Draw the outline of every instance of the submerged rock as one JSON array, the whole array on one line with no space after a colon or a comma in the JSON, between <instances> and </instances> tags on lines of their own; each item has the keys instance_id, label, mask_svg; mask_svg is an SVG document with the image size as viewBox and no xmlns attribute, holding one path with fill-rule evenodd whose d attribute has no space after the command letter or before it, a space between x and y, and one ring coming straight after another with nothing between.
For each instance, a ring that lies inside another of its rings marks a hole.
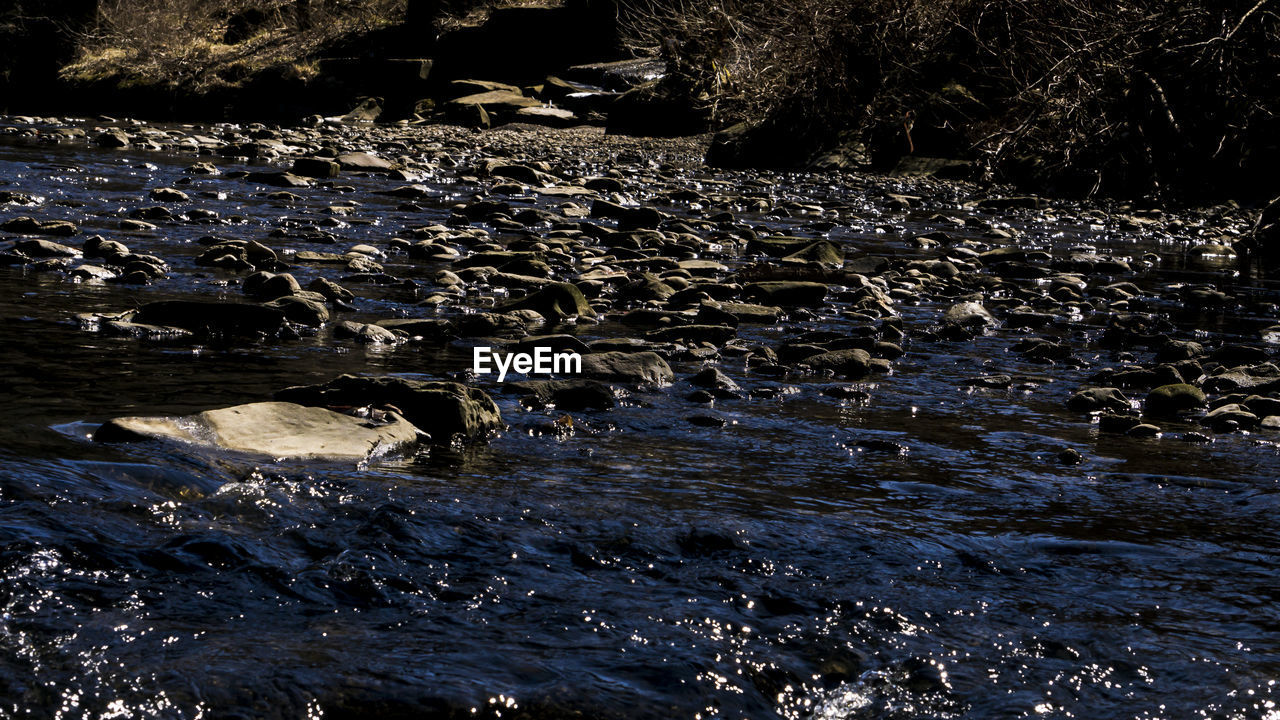
<instances>
[{"instance_id":1,"label":"submerged rock","mask_svg":"<svg viewBox=\"0 0 1280 720\"><path fill-rule=\"evenodd\" d=\"M193 445L282 459L363 459L376 455L409 448L423 439L419 430L394 411L385 412L377 419L355 417L326 409L285 402L261 402L202 412L194 415L178 417L128 417L114 419L101 426L94 434L94 440L100 442L128 442L157 439L176 441Z\"/></svg>"}]
</instances>

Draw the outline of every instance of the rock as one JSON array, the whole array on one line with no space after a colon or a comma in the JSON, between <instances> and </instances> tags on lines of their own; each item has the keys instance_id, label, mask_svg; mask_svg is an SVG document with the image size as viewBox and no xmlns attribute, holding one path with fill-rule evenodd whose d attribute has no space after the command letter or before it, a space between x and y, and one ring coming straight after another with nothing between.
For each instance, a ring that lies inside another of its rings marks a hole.
<instances>
[{"instance_id":1,"label":"rock","mask_svg":"<svg viewBox=\"0 0 1280 720\"><path fill-rule=\"evenodd\" d=\"M278 171L249 172L245 177L248 182L280 187L308 187L312 184L310 180L288 172Z\"/></svg>"},{"instance_id":2,"label":"rock","mask_svg":"<svg viewBox=\"0 0 1280 720\"><path fill-rule=\"evenodd\" d=\"M532 404L538 407L553 407L563 411L606 410L616 406L616 397L613 390L607 385L595 380L576 378L563 380L527 381L511 384L520 392L528 394Z\"/></svg>"},{"instance_id":3,"label":"rock","mask_svg":"<svg viewBox=\"0 0 1280 720\"><path fill-rule=\"evenodd\" d=\"M319 277L308 284L307 289L322 295L331 302L350 302L355 299L355 295L349 290L325 278Z\"/></svg>"},{"instance_id":4,"label":"rock","mask_svg":"<svg viewBox=\"0 0 1280 720\"><path fill-rule=\"evenodd\" d=\"M285 321L285 315L281 310L257 305L225 302L185 301L163 301L145 304L130 320L137 323L177 327L202 334L215 333L248 334L260 332L274 334L280 331Z\"/></svg>"},{"instance_id":5,"label":"rock","mask_svg":"<svg viewBox=\"0 0 1280 720\"><path fill-rule=\"evenodd\" d=\"M597 315L581 292L575 285L568 283L553 283L524 298L508 304L500 309L501 313L517 310L533 310L552 322L575 316L593 318Z\"/></svg>"},{"instance_id":6,"label":"rock","mask_svg":"<svg viewBox=\"0 0 1280 720\"><path fill-rule=\"evenodd\" d=\"M337 156L336 161L343 171L357 171L377 173L388 173L396 168L395 164L381 157L365 152L353 152Z\"/></svg>"},{"instance_id":7,"label":"rock","mask_svg":"<svg viewBox=\"0 0 1280 720\"><path fill-rule=\"evenodd\" d=\"M520 122L559 128L571 127L580 124L581 121L576 114L569 110L561 108L540 107L527 107L519 109L514 116L515 121Z\"/></svg>"},{"instance_id":8,"label":"rock","mask_svg":"<svg viewBox=\"0 0 1280 720\"><path fill-rule=\"evenodd\" d=\"M36 234L60 236L72 236L79 232L75 224L62 220L38 220L24 215L10 219L0 226L0 230L7 232L23 234Z\"/></svg>"},{"instance_id":9,"label":"rock","mask_svg":"<svg viewBox=\"0 0 1280 720\"><path fill-rule=\"evenodd\" d=\"M104 131L104 132L95 137L94 142L98 147L109 148L124 148L130 146L130 140L128 136L124 131L115 129Z\"/></svg>"},{"instance_id":10,"label":"rock","mask_svg":"<svg viewBox=\"0 0 1280 720\"><path fill-rule=\"evenodd\" d=\"M1258 416L1248 411L1243 405L1235 404L1227 404L1214 409L1207 414L1201 420L1201 424L1209 427L1215 432L1229 432L1240 429L1252 429L1260 423Z\"/></svg>"},{"instance_id":11,"label":"rock","mask_svg":"<svg viewBox=\"0 0 1280 720\"><path fill-rule=\"evenodd\" d=\"M996 324L995 318L980 303L969 301L954 304L944 313L943 323L947 325L969 328L990 326Z\"/></svg>"},{"instance_id":12,"label":"rock","mask_svg":"<svg viewBox=\"0 0 1280 720\"><path fill-rule=\"evenodd\" d=\"M668 364L658 354L651 352L631 352L612 351L608 352L597 352L582 356L582 372L584 376L598 379L643 384L666 384L674 381L674 374Z\"/></svg>"},{"instance_id":13,"label":"rock","mask_svg":"<svg viewBox=\"0 0 1280 720\"><path fill-rule=\"evenodd\" d=\"M318 178L332 178L338 176L341 168L337 162L324 158L304 157L295 160L290 172L296 176Z\"/></svg>"},{"instance_id":14,"label":"rock","mask_svg":"<svg viewBox=\"0 0 1280 720\"><path fill-rule=\"evenodd\" d=\"M301 292L301 286L291 273L275 274L267 272L257 272L245 278L242 285L243 292L247 295L261 301L270 301L289 296L295 295Z\"/></svg>"},{"instance_id":15,"label":"rock","mask_svg":"<svg viewBox=\"0 0 1280 720\"><path fill-rule=\"evenodd\" d=\"M783 260L787 262L808 263L827 265L838 267L844 263L844 253L829 241L820 241L809 245L791 254L784 256Z\"/></svg>"},{"instance_id":16,"label":"rock","mask_svg":"<svg viewBox=\"0 0 1280 720\"><path fill-rule=\"evenodd\" d=\"M296 295L282 297L265 304L265 307L281 310L288 320L310 327L319 327L329 320L330 312L322 302Z\"/></svg>"},{"instance_id":17,"label":"rock","mask_svg":"<svg viewBox=\"0 0 1280 720\"><path fill-rule=\"evenodd\" d=\"M723 398L735 398L741 396L742 388L731 378L726 375L718 368L708 367L689 379L690 383L699 387L706 388L711 391L714 397Z\"/></svg>"},{"instance_id":18,"label":"rock","mask_svg":"<svg viewBox=\"0 0 1280 720\"><path fill-rule=\"evenodd\" d=\"M1131 405L1128 399L1119 389L1112 387L1094 387L1079 391L1072 395L1067 402L1067 407L1076 412L1091 412L1106 409L1114 410L1123 412L1131 409Z\"/></svg>"},{"instance_id":19,"label":"rock","mask_svg":"<svg viewBox=\"0 0 1280 720\"><path fill-rule=\"evenodd\" d=\"M1077 450L1073 448L1064 448L1056 456L1059 463L1066 465L1077 465L1083 462L1084 456Z\"/></svg>"},{"instance_id":20,"label":"rock","mask_svg":"<svg viewBox=\"0 0 1280 720\"><path fill-rule=\"evenodd\" d=\"M836 375L849 379L859 379L867 376L871 370L871 357L867 351L860 349L847 349L821 353L804 359L803 362L816 371L832 370Z\"/></svg>"},{"instance_id":21,"label":"rock","mask_svg":"<svg viewBox=\"0 0 1280 720\"><path fill-rule=\"evenodd\" d=\"M523 96L519 93L506 90L495 90L468 95L450 100L444 104L445 113L449 116L472 105L478 106L490 116L505 119L512 117L522 108L542 106L541 101Z\"/></svg>"},{"instance_id":22,"label":"rock","mask_svg":"<svg viewBox=\"0 0 1280 720\"><path fill-rule=\"evenodd\" d=\"M744 303L718 302L704 303L704 305L710 305L723 312L733 315L739 323L748 324L775 324L781 316L781 309L777 307Z\"/></svg>"},{"instance_id":23,"label":"rock","mask_svg":"<svg viewBox=\"0 0 1280 720\"><path fill-rule=\"evenodd\" d=\"M1130 437L1143 438L1150 438L1159 437L1162 432L1161 428L1155 425L1144 423L1140 423L1128 429L1125 434Z\"/></svg>"},{"instance_id":24,"label":"rock","mask_svg":"<svg viewBox=\"0 0 1280 720\"><path fill-rule=\"evenodd\" d=\"M701 427L724 428L728 423L727 419L717 414L709 412L700 412L689 415L685 418L690 424Z\"/></svg>"},{"instance_id":25,"label":"rock","mask_svg":"<svg viewBox=\"0 0 1280 720\"><path fill-rule=\"evenodd\" d=\"M42 239L28 239L16 243L12 248L28 257L35 258L79 257L82 252L71 247Z\"/></svg>"},{"instance_id":26,"label":"rock","mask_svg":"<svg viewBox=\"0 0 1280 720\"><path fill-rule=\"evenodd\" d=\"M333 326L334 338L345 339L350 339L362 344L395 344L399 341L399 337L389 329L373 324L366 324L349 321L342 321Z\"/></svg>"},{"instance_id":27,"label":"rock","mask_svg":"<svg viewBox=\"0 0 1280 720\"><path fill-rule=\"evenodd\" d=\"M368 97L361 99L357 105L351 110L340 118L341 121L347 123L370 123L377 120L383 111L381 98Z\"/></svg>"},{"instance_id":28,"label":"rock","mask_svg":"<svg viewBox=\"0 0 1280 720\"><path fill-rule=\"evenodd\" d=\"M470 440L480 439L504 428L499 410L487 392L458 383L412 380L393 377L367 377L344 375L322 385L290 387L277 393L275 399L311 406L363 406L373 403L394 405L408 421L430 434L433 442L448 444L456 434Z\"/></svg>"},{"instance_id":29,"label":"rock","mask_svg":"<svg viewBox=\"0 0 1280 720\"><path fill-rule=\"evenodd\" d=\"M708 325L693 324L657 329L646 334L645 339L652 342L677 342L688 344L708 343L717 346L722 346L736 335L736 331L733 327L721 325Z\"/></svg>"},{"instance_id":30,"label":"rock","mask_svg":"<svg viewBox=\"0 0 1280 720\"><path fill-rule=\"evenodd\" d=\"M168 187L152 189L149 193L150 199L159 202L190 202L190 198L186 193L176 189Z\"/></svg>"},{"instance_id":31,"label":"rock","mask_svg":"<svg viewBox=\"0 0 1280 720\"><path fill-rule=\"evenodd\" d=\"M420 431L393 410L381 415L381 421L356 417L317 407L307 407L287 402L261 402L213 410L182 417L126 417L108 421L93 434L96 442L130 442L154 439L170 440L201 447L265 456L278 460L291 459L326 460L361 460L409 448L420 441Z\"/></svg>"},{"instance_id":32,"label":"rock","mask_svg":"<svg viewBox=\"0 0 1280 720\"><path fill-rule=\"evenodd\" d=\"M803 281L766 281L746 284L743 291L747 298L756 300L763 304L781 306L807 306L814 307L821 306L829 289L823 283Z\"/></svg>"},{"instance_id":33,"label":"rock","mask_svg":"<svg viewBox=\"0 0 1280 720\"><path fill-rule=\"evenodd\" d=\"M1150 392L1146 399L1145 408L1147 412L1153 415L1172 415L1182 411L1204 407L1207 401L1205 394L1200 389L1186 383L1176 383L1159 386Z\"/></svg>"}]
</instances>

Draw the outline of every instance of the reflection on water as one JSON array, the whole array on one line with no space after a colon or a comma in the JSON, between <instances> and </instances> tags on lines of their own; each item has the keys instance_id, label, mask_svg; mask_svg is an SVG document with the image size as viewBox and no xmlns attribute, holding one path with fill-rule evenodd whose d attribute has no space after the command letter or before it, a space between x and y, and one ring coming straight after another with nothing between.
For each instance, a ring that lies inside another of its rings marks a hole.
<instances>
[{"instance_id":1,"label":"reflection on water","mask_svg":"<svg viewBox=\"0 0 1280 720\"><path fill-rule=\"evenodd\" d=\"M334 191L318 189L299 207L277 207L228 180L197 179L186 190L236 225L166 225L156 234L123 236L115 221L152 187L172 184L189 158L42 147L43 164L30 164L33 147L0 144L0 178L51 203L39 208L168 259L175 272L150 288L66 283L54 275L0 267L0 381L7 409L0 442L0 717L75 718L521 717L786 718L1280 718L1274 703L1280 668L1276 437L1228 434L1207 445L1106 436L1061 405L1090 370L1047 367L1006 351L1014 330L966 344L921 340L858 400L821 393L830 380L753 378L732 358L720 366L748 389L776 388L752 400L717 400L723 430L688 425L687 387L635 395L640 402L581 418L607 430L557 437L536 431L553 413L529 412L490 383L511 429L490 444L363 468L245 464L225 459L186 457L156 446L97 447L86 440L96 423L120 413L182 413L265 398L279 388L353 372L432 376L464 368L466 351L407 346L377 352L320 335L272 345L224 347L138 342L83 331L73 315L184 295L236 296L233 277L191 265L204 233L261 239L286 216L302 216L332 204ZM1170 259L1137 279L1148 287L1209 272L1181 265L1161 237L1103 232L1074 224L1029 229L1048 246L1087 241L1134 258L1153 251ZM342 228L343 238L380 245L402 226L445 218L443 208L410 215L354 177L362 215L380 222ZM899 237L874 233L879 207L837 187L786 185L779 192L832 194L866 206L865 228L835 229L832 238L878 252L908 254ZM357 318L417 311L396 291L367 288ZM963 379L994 371L1033 378L1006 390L972 389ZM1226 331L1252 332L1269 320L1219 318ZM588 339L626 329L608 323L566 329ZM743 335L775 344L785 329L744 329ZM387 270L405 278L425 272L392 257ZM1064 446L1086 455L1079 467L1056 462ZM908 324L939 309L903 303ZM328 249L275 239L278 249ZM679 378L698 367L675 362Z\"/></svg>"}]
</instances>

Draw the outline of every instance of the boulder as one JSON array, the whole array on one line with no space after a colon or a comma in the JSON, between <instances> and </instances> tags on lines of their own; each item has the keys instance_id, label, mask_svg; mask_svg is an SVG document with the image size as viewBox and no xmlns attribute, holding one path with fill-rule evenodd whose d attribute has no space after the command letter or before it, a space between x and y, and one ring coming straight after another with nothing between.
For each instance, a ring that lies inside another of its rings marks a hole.
<instances>
[{"instance_id":1,"label":"boulder","mask_svg":"<svg viewBox=\"0 0 1280 720\"><path fill-rule=\"evenodd\" d=\"M518 310L533 310L548 320L555 321L576 316L593 318L597 315L581 292L575 285L568 283L552 283L528 296L502 307L500 312L508 312Z\"/></svg>"},{"instance_id":2,"label":"boulder","mask_svg":"<svg viewBox=\"0 0 1280 720\"><path fill-rule=\"evenodd\" d=\"M1082 390L1075 393L1067 401L1068 408L1077 412L1091 412L1106 409L1127 412L1132 408L1128 399L1119 389L1112 387L1096 387Z\"/></svg>"},{"instance_id":3,"label":"boulder","mask_svg":"<svg viewBox=\"0 0 1280 720\"><path fill-rule=\"evenodd\" d=\"M838 376L850 379L859 379L865 377L870 373L871 365L871 357L867 351L860 349L847 349L821 353L807 358L803 362L816 371L830 370Z\"/></svg>"},{"instance_id":4,"label":"boulder","mask_svg":"<svg viewBox=\"0 0 1280 720\"><path fill-rule=\"evenodd\" d=\"M996 320L981 303L970 301L953 304L944 314L942 322L946 325L972 328L996 325Z\"/></svg>"},{"instance_id":5,"label":"boulder","mask_svg":"<svg viewBox=\"0 0 1280 720\"><path fill-rule=\"evenodd\" d=\"M310 406L364 406L372 403L394 405L403 417L430 434L435 443L449 443L456 434L470 440L479 439L501 429L503 425L498 407L485 391L458 383L413 380L394 377L367 377L344 375L324 384L292 387L276 393L275 399Z\"/></svg>"},{"instance_id":6,"label":"boulder","mask_svg":"<svg viewBox=\"0 0 1280 720\"><path fill-rule=\"evenodd\" d=\"M395 164L381 157L366 152L352 152L337 156L336 161L343 171L357 171L379 173L388 173L396 168Z\"/></svg>"},{"instance_id":7,"label":"boulder","mask_svg":"<svg viewBox=\"0 0 1280 720\"><path fill-rule=\"evenodd\" d=\"M16 243L12 248L28 257L37 258L75 257L81 256L81 251L59 243L41 239L28 239Z\"/></svg>"},{"instance_id":8,"label":"boulder","mask_svg":"<svg viewBox=\"0 0 1280 720\"><path fill-rule=\"evenodd\" d=\"M762 304L778 306L821 306L828 290L826 284L806 281L764 281L747 284L744 288L745 295L749 299L758 301Z\"/></svg>"},{"instance_id":9,"label":"boulder","mask_svg":"<svg viewBox=\"0 0 1280 720\"><path fill-rule=\"evenodd\" d=\"M325 158L303 157L295 160L290 172L296 176L316 178L331 178L338 177L341 167L338 163Z\"/></svg>"},{"instance_id":10,"label":"boulder","mask_svg":"<svg viewBox=\"0 0 1280 720\"><path fill-rule=\"evenodd\" d=\"M541 381L527 381L510 384L515 390L527 396L526 403L538 407L553 407L562 411L605 410L612 408L616 405L616 398L613 390L607 385L596 380L581 378Z\"/></svg>"},{"instance_id":11,"label":"boulder","mask_svg":"<svg viewBox=\"0 0 1280 720\"><path fill-rule=\"evenodd\" d=\"M176 327L199 333L216 333L249 334L259 332L271 334L279 332L285 321L285 315L281 310L258 305L226 302L194 301L161 301L144 305L129 321L136 323Z\"/></svg>"},{"instance_id":12,"label":"boulder","mask_svg":"<svg viewBox=\"0 0 1280 720\"><path fill-rule=\"evenodd\" d=\"M285 402L261 402L207 411L184 417L125 417L109 421L94 432L96 442L129 442L157 439L175 441L205 448L219 449L278 459L360 460L413 447L421 438L420 430L393 411L382 412L375 418L355 417L326 409Z\"/></svg>"},{"instance_id":13,"label":"boulder","mask_svg":"<svg viewBox=\"0 0 1280 720\"><path fill-rule=\"evenodd\" d=\"M1207 401L1204 392L1194 386L1183 383L1175 383L1163 385L1152 390L1147 397L1145 407L1147 413L1154 415L1171 415L1183 411L1204 407Z\"/></svg>"},{"instance_id":14,"label":"boulder","mask_svg":"<svg viewBox=\"0 0 1280 720\"><path fill-rule=\"evenodd\" d=\"M599 379L644 384L666 384L674 381L674 375L669 365L658 354L651 352L630 352L613 351L609 352L595 352L582 356L582 374L587 377Z\"/></svg>"},{"instance_id":15,"label":"boulder","mask_svg":"<svg viewBox=\"0 0 1280 720\"><path fill-rule=\"evenodd\" d=\"M278 171L249 172L245 177L246 181L254 183L279 187L309 187L312 181L289 172Z\"/></svg>"},{"instance_id":16,"label":"boulder","mask_svg":"<svg viewBox=\"0 0 1280 720\"><path fill-rule=\"evenodd\" d=\"M60 220L39 220L25 216L21 216L9 220L0 226L0 230L7 232L23 234L36 234L60 236L71 236L79 233L76 225L68 221Z\"/></svg>"}]
</instances>

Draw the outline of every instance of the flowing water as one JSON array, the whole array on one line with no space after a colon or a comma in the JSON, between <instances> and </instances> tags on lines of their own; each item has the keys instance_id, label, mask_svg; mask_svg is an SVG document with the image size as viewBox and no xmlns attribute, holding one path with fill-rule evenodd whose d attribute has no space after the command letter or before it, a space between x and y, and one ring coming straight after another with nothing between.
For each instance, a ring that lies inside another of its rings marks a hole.
<instances>
[{"instance_id":1,"label":"flowing water","mask_svg":"<svg viewBox=\"0 0 1280 720\"><path fill-rule=\"evenodd\" d=\"M474 380L494 395L510 428L488 443L366 465L243 462L151 444L108 446L88 441L95 426L114 415L183 413L265 399L281 387L327 380L342 372L443 378L470 364L466 346L360 346L321 334L293 340L220 346L107 337L81 327L77 312L115 312L158 299L198 296L240 298L235 275L192 265L204 234L260 239L279 250L335 249L266 235L289 218L318 218L323 207L354 199L364 222L332 226L345 240L381 246L404 227L446 220L449 205L476 189L446 173L426 181L440 197L415 211L369 191L383 180L343 177L350 188L301 189L302 204L277 204L243 181L200 177L182 187L222 221L162 224L156 233L121 233L118 220L153 188L174 185L193 155L101 150L12 138L0 144L3 187L43 197L41 207L0 207L1 220L24 214L67 219L169 261L172 277L150 286L77 283L19 266L0 267L0 578L0 718L586 717L653 718L1280 718L1280 530L1280 451L1267 432L1219 435L1214 443L1108 436L1063 401L1093 370L1115 362L1097 347L1083 351L1093 368L1036 365L1007 350L1020 334L1003 328L969 342L907 339L907 354L850 400L822 393L831 379L753 376L732 356L717 365L753 392L751 399L716 401L725 428L690 425L689 385L642 391L615 410L577 413L572 436L549 429L558 412L526 410L490 376ZM1046 248L1084 242L1136 260L1150 251L1162 260L1134 280L1149 288L1176 281L1244 282L1183 263L1186 244L1157 233L1117 233L1067 213L1054 224L1030 223L1026 237ZM829 231L833 241L896 257L919 254L880 223L927 230L932 211L891 215L877 206L875 184L775 175L774 193L864 208L862 216ZM420 312L412 289L359 286L356 319ZM1263 313L1186 319L1253 343L1269 320ZM1100 334L1103 320L1087 317L1042 332L1083 341ZM630 329L611 321L556 328L588 339L622 336ZM973 389L964 379L995 371L1023 377L1008 390ZM901 302L908 328L936 320L939 304ZM773 343L796 333L786 325L741 328L740 337ZM388 274L431 277L404 257L387 258ZM805 218L761 217L756 220L801 233ZM1056 455L1069 446L1086 456L1081 465L1060 465ZM684 169L688 182L743 179ZM835 329L838 316L819 314L804 329ZM702 362L675 359L677 378L689 377ZM303 285L317 271L297 267Z\"/></svg>"}]
</instances>

